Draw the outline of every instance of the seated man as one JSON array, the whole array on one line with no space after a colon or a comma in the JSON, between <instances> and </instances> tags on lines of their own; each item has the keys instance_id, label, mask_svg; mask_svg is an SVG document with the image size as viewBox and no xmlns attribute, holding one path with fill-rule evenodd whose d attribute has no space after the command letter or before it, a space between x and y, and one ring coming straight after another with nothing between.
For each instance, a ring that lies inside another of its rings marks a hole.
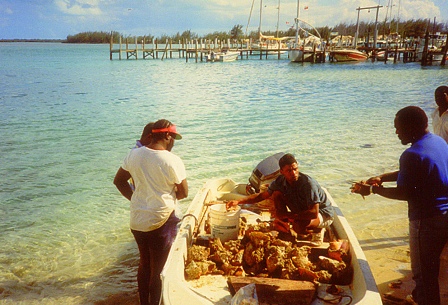
<instances>
[{"instance_id":1,"label":"seated man","mask_svg":"<svg viewBox=\"0 0 448 305\"><path fill-rule=\"evenodd\" d=\"M285 232L289 232L289 224L291 224L294 231L300 234L305 234L310 232L317 228L322 228L330 226L333 220L333 209L324 191L314 179L303 173L299 173L298 163L292 154L286 154L279 160L280 174L269 186L267 190L247 197L239 200L232 200L227 203L227 208L241 204L245 204L256 203L271 197L274 201L275 207L275 219L274 224L277 230Z\"/></svg>"}]
</instances>

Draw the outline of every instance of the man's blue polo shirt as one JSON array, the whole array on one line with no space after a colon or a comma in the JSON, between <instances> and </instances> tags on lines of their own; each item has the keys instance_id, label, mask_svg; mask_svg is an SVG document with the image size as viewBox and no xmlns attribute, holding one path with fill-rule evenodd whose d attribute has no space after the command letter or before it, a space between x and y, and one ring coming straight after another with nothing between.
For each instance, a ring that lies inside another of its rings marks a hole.
<instances>
[{"instance_id":1,"label":"man's blue polo shirt","mask_svg":"<svg viewBox=\"0 0 448 305\"><path fill-rule=\"evenodd\" d=\"M448 145L443 138L431 133L427 133L410 147L404 151L400 158L400 165L397 183L397 188L404 188L408 194L408 215L410 220L418 220L438 216L448 212Z\"/></svg>"},{"instance_id":2,"label":"man's blue polo shirt","mask_svg":"<svg viewBox=\"0 0 448 305\"><path fill-rule=\"evenodd\" d=\"M330 203L324 191L314 179L304 173L300 173L298 180L291 185L286 181L285 177L281 175L269 185L268 191L271 195L275 191L280 191L286 198L288 202L287 205L291 212L296 213L307 210L317 203L319 204L319 212L328 218L333 218L334 213Z\"/></svg>"}]
</instances>

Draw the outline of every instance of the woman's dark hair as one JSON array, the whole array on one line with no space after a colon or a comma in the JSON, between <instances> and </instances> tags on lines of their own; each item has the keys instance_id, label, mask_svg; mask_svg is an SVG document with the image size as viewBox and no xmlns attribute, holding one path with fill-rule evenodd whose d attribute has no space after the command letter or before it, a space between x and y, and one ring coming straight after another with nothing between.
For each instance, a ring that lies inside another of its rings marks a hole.
<instances>
[{"instance_id":1,"label":"woman's dark hair","mask_svg":"<svg viewBox=\"0 0 448 305\"><path fill-rule=\"evenodd\" d=\"M167 128L173 125L174 124L165 119L161 119L157 121L154 124L152 129L154 130ZM161 132L157 133L152 133L152 136L154 140L160 140L164 138L166 134L165 132Z\"/></svg>"},{"instance_id":2,"label":"woman's dark hair","mask_svg":"<svg viewBox=\"0 0 448 305\"><path fill-rule=\"evenodd\" d=\"M146 137L147 137L152 134L152 129L154 129L153 126L154 126L154 122L151 122L146 125L145 126L143 130L141 135L141 139L145 138Z\"/></svg>"}]
</instances>

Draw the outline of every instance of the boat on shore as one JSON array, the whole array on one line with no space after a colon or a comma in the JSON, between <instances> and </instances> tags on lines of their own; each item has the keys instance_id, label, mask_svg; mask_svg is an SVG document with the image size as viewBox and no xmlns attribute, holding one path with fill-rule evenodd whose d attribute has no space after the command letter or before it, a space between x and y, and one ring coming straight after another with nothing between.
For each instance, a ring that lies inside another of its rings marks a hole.
<instances>
[{"instance_id":1,"label":"boat on shore","mask_svg":"<svg viewBox=\"0 0 448 305\"><path fill-rule=\"evenodd\" d=\"M212 51L205 55L205 60L208 62L229 62L237 60L240 53L236 51L223 50L225 51L217 52Z\"/></svg>"},{"instance_id":2,"label":"boat on shore","mask_svg":"<svg viewBox=\"0 0 448 305\"><path fill-rule=\"evenodd\" d=\"M256 298L260 304L310 304L314 305L325 304L330 301L334 304L363 304L367 305L382 304L381 298L366 258L350 226L330 194L325 190L335 212L334 223L326 230L317 231L307 236L295 236L291 239L281 239L275 232L259 229L269 227L271 220L271 203L267 200L254 205L242 206L237 214L239 219L238 233L226 242L215 236L226 230L235 230L234 226L221 226L209 218L215 213L214 207L222 206L227 201L245 197L255 189L249 184L237 183L229 178L209 180L197 193L185 213L161 275L162 283L162 300L164 305L191 304L221 305L228 304L254 288L257 294L245 299ZM280 278L266 274L274 262L279 262L269 255L261 264L265 263L259 274L254 271L254 266L246 262L246 257L258 252L258 248L249 250L247 244L245 250L229 250L236 245L244 243L244 239L256 244L256 235L260 244L269 241L269 252L283 253L291 247L303 255L305 262L333 262L326 272L333 275L322 282L315 277L316 272L296 266L296 255L288 260L298 278L287 277L283 276L286 267L273 273L282 274ZM267 178L272 179L274 175L267 175L256 168L251 176L261 181L260 188L266 187ZM219 270L215 269L220 260L223 267ZM237 262L237 256L242 256L243 264ZM216 252L221 248L225 254ZM229 258L235 253L234 259Z\"/></svg>"}]
</instances>

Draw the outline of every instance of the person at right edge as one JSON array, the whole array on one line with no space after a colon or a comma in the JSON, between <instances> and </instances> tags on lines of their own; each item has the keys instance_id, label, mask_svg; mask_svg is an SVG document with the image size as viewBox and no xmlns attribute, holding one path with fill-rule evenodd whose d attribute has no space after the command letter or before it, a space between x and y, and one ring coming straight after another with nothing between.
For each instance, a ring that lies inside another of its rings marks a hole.
<instances>
[{"instance_id":1,"label":"person at right edge","mask_svg":"<svg viewBox=\"0 0 448 305\"><path fill-rule=\"evenodd\" d=\"M352 192L365 196L375 194L391 199L408 201L408 213L409 221L411 268L416 286L409 297L410 301L422 305L440 305L439 286L438 280L441 252L448 240L448 144L439 136L429 132L427 115L421 108L414 106L407 106L396 113L394 124L397 135L403 145L412 144L402 154L399 161L399 170L371 178L364 182L355 183L352 187ZM396 187L384 187L382 183L396 181Z\"/></svg>"},{"instance_id":2,"label":"person at right edge","mask_svg":"<svg viewBox=\"0 0 448 305\"><path fill-rule=\"evenodd\" d=\"M448 142L448 86L440 86L436 88L434 94L434 98L437 105L431 116L432 116L432 122L434 133L442 137ZM441 254L440 259L439 282L440 298L441 304L448 304L448 242L447 242Z\"/></svg>"},{"instance_id":3,"label":"person at right edge","mask_svg":"<svg viewBox=\"0 0 448 305\"><path fill-rule=\"evenodd\" d=\"M437 106L432 115L432 121L434 133L444 138L447 143L448 141L448 86L440 86L434 91L435 101Z\"/></svg>"}]
</instances>

